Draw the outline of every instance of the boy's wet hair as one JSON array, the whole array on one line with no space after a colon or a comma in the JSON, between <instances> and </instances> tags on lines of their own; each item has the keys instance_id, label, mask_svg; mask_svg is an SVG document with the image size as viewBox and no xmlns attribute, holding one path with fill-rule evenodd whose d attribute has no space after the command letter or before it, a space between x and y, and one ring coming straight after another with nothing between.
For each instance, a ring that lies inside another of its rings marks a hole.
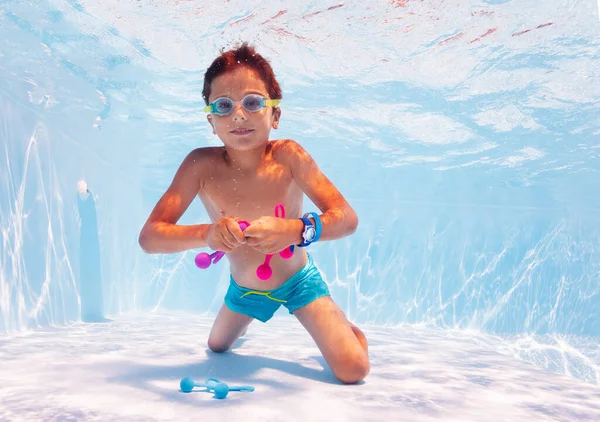
<instances>
[{"instance_id":1,"label":"boy's wet hair","mask_svg":"<svg viewBox=\"0 0 600 422\"><path fill-rule=\"evenodd\" d=\"M207 70L204 76L204 83L202 95L207 105L209 104L209 99L211 92L211 86L212 82L216 77L243 67L256 71L266 86L268 94L271 99L282 99L282 92L280 86L268 61L254 50L256 49L245 42L238 47L227 51L222 50L221 55L216 58Z\"/></svg>"}]
</instances>

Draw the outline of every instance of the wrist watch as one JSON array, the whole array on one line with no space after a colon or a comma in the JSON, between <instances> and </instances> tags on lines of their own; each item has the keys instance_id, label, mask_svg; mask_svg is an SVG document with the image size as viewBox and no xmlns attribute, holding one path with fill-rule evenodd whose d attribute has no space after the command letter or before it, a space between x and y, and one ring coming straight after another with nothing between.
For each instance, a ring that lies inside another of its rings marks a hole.
<instances>
[{"instance_id":1,"label":"wrist watch","mask_svg":"<svg viewBox=\"0 0 600 422\"><path fill-rule=\"evenodd\" d=\"M305 247L319 240L321 235L322 227L320 216L314 212L310 212L303 215L300 219L304 225L302 233L303 242L297 246ZM315 223L313 224L308 217L313 217Z\"/></svg>"},{"instance_id":2,"label":"wrist watch","mask_svg":"<svg viewBox=\"0 0 600 422\"><path fill-rule=\"evenodd\" d=\"M304 226L302 233L302 239L303 239L302 243L297 246L301 247L305 247L310 245L315 239L317 233L314 225L305 215L299 219L303 222Z\"/></svg>"}]
</instances>

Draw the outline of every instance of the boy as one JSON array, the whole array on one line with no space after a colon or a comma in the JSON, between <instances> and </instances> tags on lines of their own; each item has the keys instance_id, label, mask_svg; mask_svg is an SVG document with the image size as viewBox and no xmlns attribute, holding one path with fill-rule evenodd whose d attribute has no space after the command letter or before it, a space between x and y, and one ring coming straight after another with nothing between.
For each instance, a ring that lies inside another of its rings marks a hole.
<instances>
[{"instance_id":1,"label":"boy","mask_svg":"<svg viewBox=\"0 0 600 422\"><path fill-rule=\"evenodd\" d=\"M269 141L270 129L277 129L282 110L278 107L282 92L269 63L245 43L238 48L222 53L211 65L205 74L203 93L209 124L225 146L200 148L193 151L184 159L165 194L159 200L141 231L139 242L146 253L174 253L189 249L204 248L226 252L230 264L231 274L229 289L209 335L208 346L214 352L226 352L244 332L254 318L266 323L282 304L302 323L314 340L336 377L344 383L355 383L363 379L370 370L367 341L362 331L347 320L344 314L331 298L327 287L306 249L314 240L333 240L352 234L358 223L357 215L333 184L320 170L311 157L300 145L291 140ZM203 203L213 223L187 226L175 224L197 195ZM264 281L257 278L256 269L265 261L265 254L275 254L295 244L292 258L284 259L276 255L270 263L273 276ZM301 214L304 192L323 213ZM274 208L279 202L285 205L286 219L274 217ZM251 223L243 232L237 222L243 219Z\"/></svg>"}]
</instances>

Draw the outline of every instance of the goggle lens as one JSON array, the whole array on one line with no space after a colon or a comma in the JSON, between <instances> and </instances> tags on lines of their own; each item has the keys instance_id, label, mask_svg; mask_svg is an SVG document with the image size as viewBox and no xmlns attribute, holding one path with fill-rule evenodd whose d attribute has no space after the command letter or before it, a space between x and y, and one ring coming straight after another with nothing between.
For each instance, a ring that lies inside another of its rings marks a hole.
<instances>
[{"instance_id":1,"label":"goggle lens","mask_svg":"<svg viewBox=\"0 0 600 422\"><path fill-rule=\"evenodd\" d=\"M255 96L247 96L243 99L242 103L243 107L249 111L257 111L262 108L263 108L263 102L261 97Z\"/></svg>"}]
</instances>

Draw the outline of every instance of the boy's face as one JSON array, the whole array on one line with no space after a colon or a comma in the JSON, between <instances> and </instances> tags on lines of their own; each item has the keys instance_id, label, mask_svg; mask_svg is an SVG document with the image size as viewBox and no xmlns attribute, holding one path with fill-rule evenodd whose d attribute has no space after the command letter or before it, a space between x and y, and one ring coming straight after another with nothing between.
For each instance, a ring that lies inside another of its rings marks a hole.
<instances>
[{"instance_id":1,"label":"boy's face","mask_svg":"<svg viewBox=\"0 0 600 422\"><path fill-rule=\"evenodd\" d=\"M235 103L232 110L228 115L222 116L215 114L209 114L207 118L213 129L213 133L217 134L226 146L239 150L250 150L262 146L268 141L271 128L277 128L280 112L279 107L275 110L270 106L251 113L242 106L241 101L247 94L257 94L269 98L265 84L255 70L241 67L235 70L216 77L212 82L209 103L220 97L227 97Z\"/></svg>"}]
</instances>

